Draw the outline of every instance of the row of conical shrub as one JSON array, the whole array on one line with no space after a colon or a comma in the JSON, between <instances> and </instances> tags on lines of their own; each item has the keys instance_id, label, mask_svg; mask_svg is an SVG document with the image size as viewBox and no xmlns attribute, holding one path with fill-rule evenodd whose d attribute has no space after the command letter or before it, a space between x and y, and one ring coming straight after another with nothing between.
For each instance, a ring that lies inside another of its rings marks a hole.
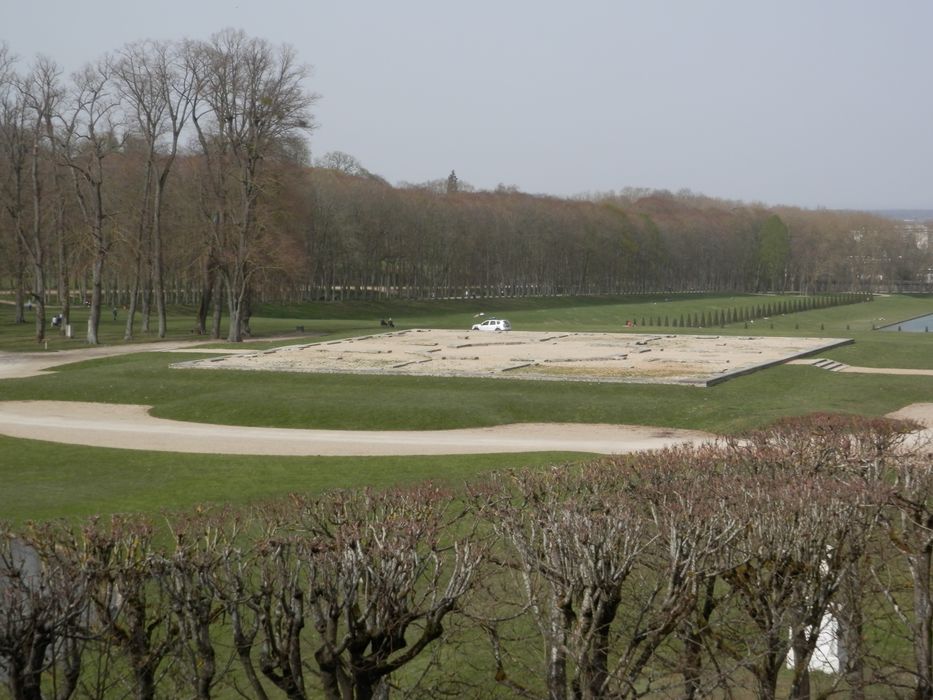
<instances>
[{"instance_id":1,"label":"row of conical shrub","mask_svg":"<svg viewBox=\"0 0 933 700\"><path fill-rule=\"evenodd\" d=\"M869 293L845 293L828 295L790 297L761 304L742 306L734 306L730 308L674 315L641 316L641 326L680 328L699 328L724 327L729 324L742 323L788 314L870 301L874 297Z\"/></svg>"}]
</instances>

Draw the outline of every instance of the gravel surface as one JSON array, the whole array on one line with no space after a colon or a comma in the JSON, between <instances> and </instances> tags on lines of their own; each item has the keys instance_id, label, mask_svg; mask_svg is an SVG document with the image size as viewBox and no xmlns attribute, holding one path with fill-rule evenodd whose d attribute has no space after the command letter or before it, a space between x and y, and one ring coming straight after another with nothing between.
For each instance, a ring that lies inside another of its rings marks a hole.
<instances>
[{"instance_id":1,"label":"gravel surface","mask_svg":"<svg viewBox=\"0 0 933 700\"><path fill-rule=\"evenodd\" d=\"M689 384L702 386L851 341L844 339L629 333L594 333L492 332L416 329L313 344L296 345L228 357L175 363L175 368L258 370L263 371L486 377L542 380Z\"/></svg>"},{"instance_id":2,"label":"gravel surface","mask_svg":"<svg viewBox=\"0 0 933 700\"><path fill-rule=\"evenodd\" d=\"M147 406L73 402L37 401L0 401L0 434L70 444L131 449L193 453L330 456L471 454L512 452L569 451L609 454L661 448L685 442L699 443L713 439L714 435L696 431L604 424L514 424L487 428L429 431L348 431L247 427L191 423L150 417Z\"/></svg>"}]
</instances>

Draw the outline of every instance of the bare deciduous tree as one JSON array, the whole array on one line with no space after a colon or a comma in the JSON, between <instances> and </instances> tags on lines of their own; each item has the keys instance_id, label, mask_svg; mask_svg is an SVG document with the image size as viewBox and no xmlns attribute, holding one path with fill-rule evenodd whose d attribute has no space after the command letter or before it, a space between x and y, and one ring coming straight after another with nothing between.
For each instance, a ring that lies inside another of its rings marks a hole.
<instances>
[{"instance_id":1,"label":"bare deciduous tree","mask_svg":"<svg viewBox=\"0 0 933 700\"><path fill-rule=\"evenodd\" d=\"M101 310L104 266L113 244L106 224L109 217L104 194L106 171L104 165L105 159L119 149L120 139L117 130L117 114L118 100L111 90L111 78L112 66L109 58L104 58L75 75L75 90L62 117L60 155L71 170L75 193L88 235L87 241L92 253L92 287L86 340L90 344L97 344Z\"/></svg>"},{"instance_id":2,"label":"bare deciduous tree","mask_svg":"<svg viewBox=\"0 0 933 700\"><path fill-rule=\"evenodd\" d=\"M138 700L151 700L155 697L160 668L175 644L176 628L171 623L171 606L163 588L157 585L161 572L161 564L153 544L154 529L146 519L114 516L107 525L94 522L85 527L82 534L83 558L88 584L88 598L100 636L112 641L125 656L130 669L134 697Z\"/></svg>"},{"instance_id":3,"label":"bare deciduous tree","mask_svg":"<svg viewBox=\"0 0 933 700\"><path fill-rule=\"evenodd\" d=\"M15 285L16 323L25 323L26 268L28 255L29 232L28 211L26 201L27 181L27 168L29 149L29 129L27 121L27 109L22 91L22 81L15 71L15 60L5 44L0 44L0 163L4 167L0 173L0 192L3 198L3 209L9 218L12 237ZM37 337L40 337L41 330L37 328Z\"/></svg>"},{"instance_id":4,"label":"bare deciduous tree","mask_svg":"<svg viewBox=\"0 0 933 700\"><path fill-rule=\"evenodd\" d=\"M286 46L277 49L265 41L248 37L242 32L230 30L214 35L211 41L195 46L190 54L191 68L196 80L195 97L192 104L192 119L205 161L212 203L209 208L211 248L224 281L230 318L228 340L234 342L242 340L242 322L253 277L270 256L268 233L258 218L257 206L263 191L264 160L273 154L282 142L311 127L310 109L316 97L303 88L308 69L299 64L293 48Z\"/></svg>"},{"instance_id":5,"label":"bare deciduous tree","mask_svg":"<svg viewBox=\"0 0 933 700\"><path fill-rule=\"evenodd\" d=\"M734 599L755 631L755 635L746 635L745 662L756 679L758 696L764 698L776 698L778 675L791 651L794 665L790 697L798 698L809 697L809 665L822 626L838 589L856 561L849 551L852 543L861 543L861 532L871 524L863 517L869 494L858 483L847 484L822 476L803 477L799 474L764 475L760 473L743 479L737 474L734 489L735 497L730 507L746 524L730 555L733 566L722 576L734 594Z\"/></svg>"},{"instance_id":6,"label":"bare deciduous tree","mask_svg":"<svg viewBox=\"0 0 933 700\"><path fill-rule=\"evenodd\" d=\"M67 560L60 557L55 545L61 544L49 526L38 526L24 538L0 527L0 669L14 700L41 700L45 697L43 688L52 688L51 697L61 700L71 697L77 688L81 665L81 642L86 606L83 581Z\"/></svg>"},{"instance_id":7,"label":"bare deciduous tree","mask_svg":"<svg viewBox=\"0 0 933 700\"><path fill-rule=\"evenodd\" d=\"M339 698L338 689L350 685L356 698L386 697L390 675L415 659L444 633L444 619L459 608L463 598L470 592L484 554L484 544L472 537L470 528L459 520L453 495L429 486L380 494L371 492L358 495L345 492L306 509L302 524L312 532L330 539L332 544L323 552L322 565L314 571L309 605L318 640L315 656L321 671L333 670L324 684L330 698ZM346 627L340 631L341 618Z\"/></svg>"},{"instance_id":8,"label":"bare deciduous tree","mask_svg":"<svg viewBox=\"0 0 933 700\"><path fill-rule=\"evenodd\" d=\"M933 452L927 444L903 449L888 464L887 476L893 480L888 497L891 510L884 519L883 526L909 574L912 583L910 604L901 601L903 588L897 579L896 573L900 568L879 566L874 570L877 580L907 632L913 648L915 684L914 698L926 700L933 697L933 482ZM885 493L885 482L875 484L881 494Z\"/></svg>"},{"instance_id":9,"label":"bare deciduous tree","mask_svg":"<svg viewBox=\"0 0 933 700\"><path fill-rule=\"evenodd\" d=\"M195 513L169 521L174 541L173 551L158 562L158 584L164 589L174 615L177 633L175 646L176 666L188 689L198 700L209 700L216 684L222 679L229 668L231 662L218 657L216 630L220 625L225 608L218 587L219 569L231 563L232 554L229 548L237 541L240 530L240 517L226 509L216 514L199 508Z\"/></svg>"},{"instance_id":10,"label":"bare deciduous tree","mask_svg":"<svg viewBox=\"0 0 933 700\"><path fill-rule=\"evenodd\" d=\"M684 454L669 453L660 459L631 463L594 463L577 472L569 467L544 473L518 473L492 491L479 491L479 509L510 546L526 604L545 643L547 698L636 697L648 681L656 654L691 611L717 560L712 556L728 545L736 526L732 517L724 518L692 488L661 487L675 471L661 468L670 461L684 460ZM533 692L518 686L505 668L499 668L499 679L521 693ZM681 485L697 486L680 472Z\"/></svg>"},{"instance_id":11,"label":"bare deciduous tree","mask_svg":"<svg viewBox=\"0 0 933 700\"><path fill-rule=\"evenodd\" d=\"M767 427L747 435L744 443L732 445L740 460L756 474L767 473L769 477L808 480L814 476L825 478L859 489L872 497L862 497L852 528L845 535L849 561L845 567L831 610L838 623L841 668L834 685L844 683L852 698L864 697L865 689L874 682L887 687L892 681L890 660L878 660L871 674L866 664L872 656L865 643L866 620L877 615L864 612L872 600L882 598L886 592L877 587L880 580L897 567L882 565L891 563L890 548L873 536L876 524L890 524L891 484L896 481L897 465L919 425L913 422L835 414L815 414L782 419ZM883 586L890 597L898 586ZM909 628L910 621L903 617L900 622Z\"/></svg>"},{"instance_id":12,"label":"bare deciduous tree","mask_svg":"<svg viewBox=\"0 0 933 700\"><path fill-rule=\"evenodd\" d=\"M167 183L179 150L179 140L190 115L193 81L190 62L185 57L185 46L172 43L146 41L126 46L117 57L114 73L119 91L127 105L133 127L141 136L146 148L143 191L140 200L135 264L134 289L131 294L125 337L132 338L136 302L140 288L141 258L144 251L149 250L151 259L145 270L146 279L151 276L158 318L158 336L164 338L166 331L163 237L163 209ZM149 320L144 313L144 325Z\"/></svg>"}]
</instances>

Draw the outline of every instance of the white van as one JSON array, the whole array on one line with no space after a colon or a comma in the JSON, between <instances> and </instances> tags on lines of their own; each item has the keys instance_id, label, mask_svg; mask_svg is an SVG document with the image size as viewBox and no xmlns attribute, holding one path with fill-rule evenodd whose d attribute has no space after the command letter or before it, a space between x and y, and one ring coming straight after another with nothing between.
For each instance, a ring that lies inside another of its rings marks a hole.
<instances>
[{"instance_id":1,"label":"white van","mask_svg":"<svg viewBox=\"0 0 933 700\"><path fill-rule=\"evenodd\" d=\"M501 319L488 319L479 324L474 324L470 330L487 331L512 331L511 323L507 320Z\"/></svg>"}]
</instances>

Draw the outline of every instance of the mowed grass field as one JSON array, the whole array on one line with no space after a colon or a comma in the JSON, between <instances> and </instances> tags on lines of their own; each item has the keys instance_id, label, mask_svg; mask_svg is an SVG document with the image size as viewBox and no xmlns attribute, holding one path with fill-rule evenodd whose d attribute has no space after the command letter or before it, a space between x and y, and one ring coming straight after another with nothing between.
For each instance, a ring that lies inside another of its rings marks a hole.
<instances>
[{"instance_id":1,"label":"mowed grass field","mask_svg":"<svg viewBox=\"0 0 933 700\"><path fill-rule=\"evenodd\" d=\"M170 369L170 364L195 354L144 353L73 364L42 377L0 381L0 400L44 399L147 404L160 417L225 424L334 429L437 429L528 422L626 423L699 429L720 433L737 433L783 416L825 411L881 415L915 402L933 402L933 377L841 374L803 366L779 366L709 388L654 385L538 382L517 380L378 377ZM132 510L149 512L182 509L200 502L250 502L298 491L313 492L336 487L383 486L426 479L458 483L494 469L551 464L586 455L523 454L456 457L310 458L204 456L73 447L0 437L0 518L16 521ZM626 320L704 313L776 302L780 297L701 295L648 297L465 300L260 306L252 321L256 348L380 332L379 318L393 318L397 328L468 328L479 315L508 317L516 329L550 331L678 332L682 329L649 327L625 328ZM829 351L826 356L851 365L933 369L933 334L872 331L873 327L933 312L933 297L894 296L861 303L696 331L728 335L783 335L854 338L855 344ZM0 350L36 350L31 326L12 324L12 307L0 306ZM191 309L178 308L170 318L171 339L193 338ZM114 321L107 313L100 334L104 343L122 343L124 317ZM50 338L49 350L83 347L81 308L74 318L77 339Z\"/></svg>"}]
</instances>

